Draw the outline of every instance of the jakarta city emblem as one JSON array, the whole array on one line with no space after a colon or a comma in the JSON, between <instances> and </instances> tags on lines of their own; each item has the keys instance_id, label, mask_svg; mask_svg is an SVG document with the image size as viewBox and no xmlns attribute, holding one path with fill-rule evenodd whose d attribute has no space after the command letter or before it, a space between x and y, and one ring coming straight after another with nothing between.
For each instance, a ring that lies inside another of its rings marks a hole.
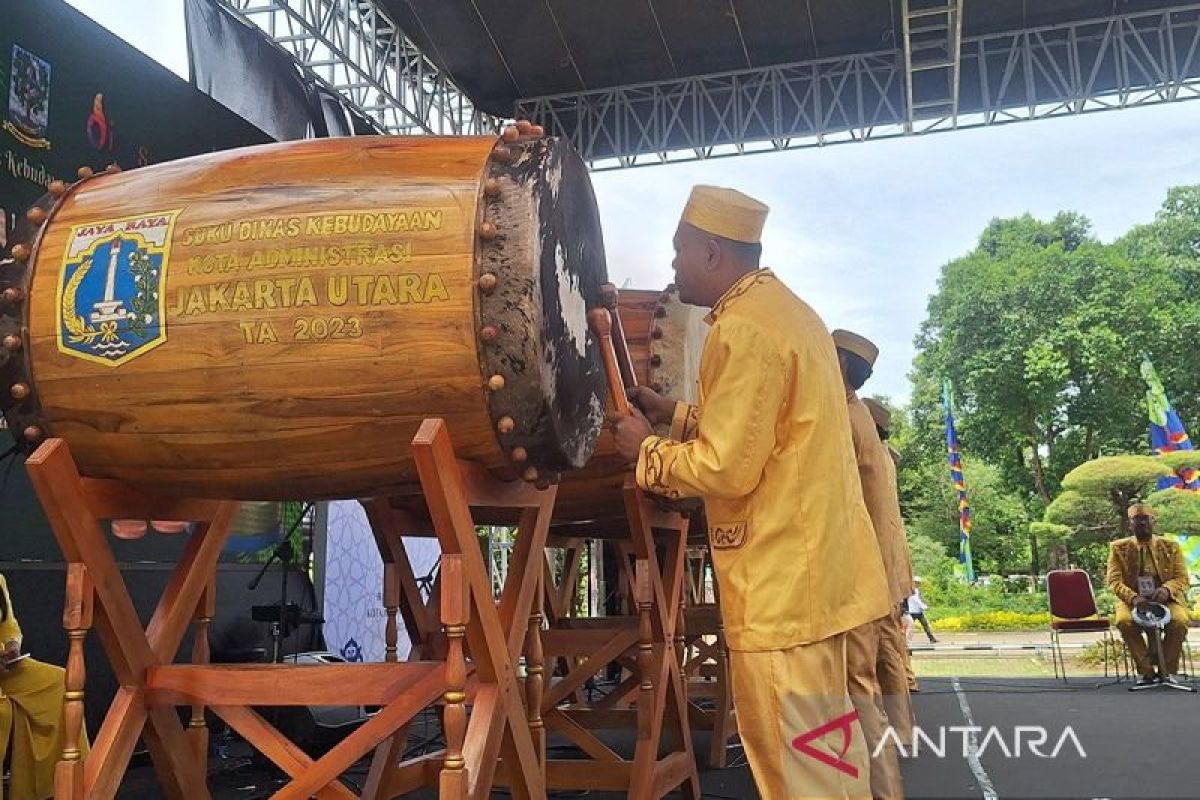
<instances>
[{"instance_id":1,"label":"jakarta city emblem","mask_svg":"<svg viewBox=\"0 0 1200 800\"><path fill-rule=\"evenodd\" d=\"M111 366L117 366L149 351L166 340L165 287L172 231L178 210L74 226L69 237L59 278L59 291L57 337L59 351L68 355Z\"/></svg>"}]
</instances>

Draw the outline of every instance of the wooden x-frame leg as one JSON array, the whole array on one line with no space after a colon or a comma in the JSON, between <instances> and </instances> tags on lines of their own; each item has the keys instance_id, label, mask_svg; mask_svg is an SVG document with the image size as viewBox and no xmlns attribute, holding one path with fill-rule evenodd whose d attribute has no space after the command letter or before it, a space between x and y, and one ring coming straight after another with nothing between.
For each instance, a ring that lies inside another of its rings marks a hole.
<instances>
[{"instance_id":1,"label":"wooden x-frame leg","mask_svg":"<svg viewBox=\"0 0 1200 800\"><path fill-rule=\"evenodd\" d=\"M465 779L462 797L489 798L501 757L515 798L545 798L543 770L544 732L540 716L542 683L540 637L542 560L556 489L539 491L524 483L499 483L473 465L457 461L440 421L429 421L414 440L414 452L422 482L425 515L382 501L364 502L387 568L390 562L396 574L385 586L385 607L395 604L415 645L438 652L444 646L439 637L431 634L428 605L422 601L399 539L403 535L435 532L443 553L442 597L445 597L445 562L448 556L458 556L470 597L470 623L465 630L465 650L470 656L469 694L472 707L461 750ZM404 736L399 732L376 751L364 797L391 798L430 782L439 765L451 763L450 741L446 752L397 765L396 758L403 748ZM490 581L475 532L471 508L519 508L518 534L507 578L498 605L493 599ZM527 680L519 683L515 665L524 648Z\"/></svg>"},{"instance_id":2,"label":"wooden x-frame leg","mask_svg":"<svg viewBox=\"0 0 1200 800\"><path fill-rule=\"evenodd\" d=\"M67 680L67 721L82 719L83 677L82 639L93 622L121 686L87 759L80 759L78 736L66 736L67 749L56 773L56 796L64 800L113 798L139 735L145 740L166 798L206 798L202 719L207 705L293 779L273 796L279 800L343 800L354 795L336 779L372 749L385 755L371 796L394 796L395 787L413 782L438 785L440 798L488 798L499 756L506 759L514 797L543 800L545 792L541 755L545 750L540 718L540 603L543 550L555 493L519 484L498 484L470 464L458 462L444 422L426 419L411 445L431 523L443 551L438 599L442 655L414 662L361 665L207 665L207 643L196 642L193 665L170 664L190 623L202 638L211 617L216 563L237 508L237 503L165 499L138 492L122 484L81 478L64 441L48 439L27 462L30 475L69 565L65 623L71 640ZM147 628L143 629L98 520L116 518L198 520L198 524ZM310 758L250 708L265 705L342 705L347 703L382 706L377 714L317 761ZM521 508L522 558L496 607L475 533L469 505ZM382 744L395 741L413 716L441 698L447 749L441 759L398 764ZM380 544L393 575L384 603L405 611L405 623L424 632L423 645L433 639L430 606L411 594L401 603L402 585L397 579L401 558L390 542ZM529 680L518 683L514 662L528 638ZM174 706L192 705L192 734L185 733Z\"/></svg>"},{"instance_id":3,"label":"wooden x-frame leg","mask_svg":"<svg viewBox=\"0 0 1200 800\"><path fill-rule=\"evenodd\" d=\"M632 616L587 619L556 616L557 624L545 633L546 655L573 665L546 694L541 707L548 731L565 738L581 750L587 758L548 760L547 786L557 789L591 789L623 791L638 800L661 797L679 787L685 797L700 798L700 787L693 753L680 665L683 588L687 520L678 514L659 511L631 482L625 486L626 521L594 530L598 537L621 536L621 559L635 603ZM579 692L588 679L614 661L628 668L630 674L615 690L591 705L581 702ZM624 728L636 732L634 758L624 760L595 734L601 729ZM660 758L659 753L664 734L673 741L668 754ZM632 699L633 709L626 708L625 698Z\"/></svg>"},{"instance_id":4,"label":"wooden x-frame leg","mask_svg":"<svg viewBox=\"0 0 1200 800\"><path fill-rule=\"evenodd\" d=\"M688 589L684 612L687 633L684 644L683 679L689 702L689 718L692 729L712 731L707 763L710 768L719 769L726 765L728 742L736 733L736 715L733 707L728 655L719 603L706 603L704 587L705 574L711 567L711 554L706 544L688 548ZM714 585L714 595L719 598L719 588ZM704 701L707 707L702 707L698 701Z\"/></svg>"},{"instance_id":5,"label":"wooden x-frame leg","mask_svg":"<svg viewBox=\"0 0 1200 800\"><path fill-rule=\"evenodd\" d=\"M68 605L65 617L72 646L69 706L82 703L82 651L76 651L92 619L120 687L88 756L80 761L76 752L59 768L56 789L60 798L103 800L114 797L139 736L146 742L163 792L169 798L206 798L204 763L193 749L174 709L147 704L146 681L150 669L171 662L207 591L238 504L166 499L139 493L117 482L81 479L65 441L50 438L26 461L29 475L68 565ZM147 628L143 629L127 588L100 525L100 519L125 518L195 520L199 523L170 579Z\"/></svg>"}]
</instances>

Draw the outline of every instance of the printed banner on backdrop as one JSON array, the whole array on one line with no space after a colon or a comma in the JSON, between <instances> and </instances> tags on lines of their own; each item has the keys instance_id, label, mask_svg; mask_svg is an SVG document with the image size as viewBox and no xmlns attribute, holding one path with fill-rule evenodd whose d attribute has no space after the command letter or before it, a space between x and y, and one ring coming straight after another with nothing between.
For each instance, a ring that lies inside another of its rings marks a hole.
<instances>
[{"instance_id":1,"label":"printed banner on backdrop","mask_svg":"<svg viewBox=\"0 0 1200 800\"><path fill-rule=\"evenodd\" d=\"M364 510L357 501L336 501L329 504L328 518L324 599L324 633L328 649L351 662L384 660L386 614L382 599L383 564ZM403 542L415 575L426 586L439 558L440 550L435 539L404 537ZM411 644L401 621L398 625L398 658L407 659Z\"/></svg>"}]
</instances>

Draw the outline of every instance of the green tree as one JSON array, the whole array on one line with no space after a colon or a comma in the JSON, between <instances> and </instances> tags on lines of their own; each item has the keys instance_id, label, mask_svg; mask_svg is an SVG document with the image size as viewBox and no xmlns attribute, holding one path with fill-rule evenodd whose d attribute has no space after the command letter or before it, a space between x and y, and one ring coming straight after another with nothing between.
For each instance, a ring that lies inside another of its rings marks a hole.
<instances>
[{"instance_id":1,"label":"green tree","mask_svg":"<svg viewBox=\"0 0 1200 800\"><path fill-rule=\"evenodd\" d=\"M1045 459L1064 423L1058 403L1068 376L1068 364L1048 337L1055 333L1063 310L1072 304L1067 276L1072 255L1082 247L1100 247L1088 234L1088 222L1077 215L1063 214L1048 224L1028 217L990 222L974 251L945 265L916 342L918 351L913 374L916 420L928 449L935 450L942 433L942 411L937 399L943 377L951 377L958 393L959 439L1003 471L1008 479L1035 492L1048 504L1055 486L1045 470Z\"/></svg>"},{"instance_id":2,"label":"green tree","mask_svg":"<svg viewBox=\"0 0 1200 800\"><path fill-rule=\"evenodd\" d=\"M945 265L916 342L919 351L912 372L915 434L927 456L936 450L941 433L941 411L937 396L942 377L953 378L959 397L959 439L987 462L999 466L1006 481L1046 506L1057 493L1063 476L1077 465L1101 455L1146 450L1146 412L1138 365L1143 351L1153 358L1178 410L1200 409L1200 354L1186 344L1200 337L1200 186L1173 189L1155 221L1106 246L1090 236L1086 219L1065 213L1046 223L1029 217L992 221L972 252Z\"/></svg>"},{"instance_id":3,"label":"green tree","mask_svg":"<svg viewBox=\"0 0 1200 800\"><path fill-rule=\"evenodd\" d=\"M914 575L922 577L926 581L946 582L953 577L957 559L948 555L944 546L936 540L921 534L910 533L908 537L912 559Z\"/></svg>"},{"instance_id":4,"label":"green tree","mask_svg":"<svg viewBox=\"0 0 1200 800\"><path fill-rule=\"evenodd\" d=\"M1032 522L1030 526L1030 536L1037 552L1043 554L1044 562L1038 564L1039 572L1042 567L1047 570L1067 568L1068 564L1067 557L1067 544L1071 537L1073 530L1069 526L1046 522Z\"/></svg>"},{"instance_id":5,"label":"green tree","mask_svg":"<svg viewBox=\"0 0 1200 800\"><path fill-rule=\"evenodd\" d=\"M1156 529L1161 533L1184 534L1200 534L1200 493L1189 491L1182 491L1178 489L1166 489L1151 494L1146 500L1155 509L1157 516Z\"/></svg>"},{"instance_id":6,"label":"green tree","mask_svg":"<svg viewBox=\"0 0 1200 800\"><path fill-rule=\"evenodd\" d=\"M995 466L964 459L964 472L973 519L971 538L974 565L978 573L1010 574L1027 571L1031 564L1028 534L1028 516L1023 499L1008 487ZM948 468L944 462L923 465L903 474L908 502L906 522L912 534L938 542L947 553L958 554L960 537L957 493L950 481Z\"/></svg>"},{"instance_id":7,"label":"green tree","mask_svg":"<svg viewBox=\"0 0 1200 800\"><path fill-rule=\"evenodd\" d=\"M1159 478L1170 476L1173 470L1159 458L1151 456L1124 455L1098 458L1080 465L1067 474L1062 481L1064 490L1046 510L1044 521L1069 527L1073 532L1072 542L1076 545L1104 542L1128 532L1127 510L1130 504L1151 495Z\"/></svg>"}]
</instances>

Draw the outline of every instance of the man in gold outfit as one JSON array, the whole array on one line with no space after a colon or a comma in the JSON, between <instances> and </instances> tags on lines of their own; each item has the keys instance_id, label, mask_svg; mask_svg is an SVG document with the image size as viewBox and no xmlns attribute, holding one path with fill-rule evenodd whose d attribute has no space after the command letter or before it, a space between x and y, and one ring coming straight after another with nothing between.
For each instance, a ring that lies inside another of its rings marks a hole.
<instances>
[{"instance_id":1,"label":"man in gold outfit","mask_svg":"<svg viewBox=\"0 0 1200 800\"><path fill-rule=\"evenodd\" d=\"M674 237L676 282L682 302L711 307L708 333L700 365L700 405L676 404L642 387L629 393L639 412L613 420L618 449L636 465L637 484L646 491L668 498L703 497L729 649L739 732L763 800L808 797L868 797L869 754L847 693L845 632L888 613L886 583L854 463L849 424L833 343L821 319L768 270L759 268L760 237L768 208L732 189L699 186L694 188ZM654 436L651 423L670 421L668 438Z\"/></svg>"},{"instance_id":2,"label":"man in gold outfit","mask_svg":"<svg viewBox=\"0 0 1200 800\"><path fill-rule=\"evenodd\" d=\"M1139 672L1138 686L1145 686L1155 682L1156 676L1142 628L1132 618L1132 608L1150 602L1159 603L1169 608L1171 619L1163 633L1162 650L1164 663L1162 675L1168 680L1178 673L1179 662L1189 623L1186 601L1189 579L1182 550L1179 543L1154 535L1155 513L1149 504L1135 503L1129 507L1127 514L1134 536L1117 539L1110 544L1106 575L1108 587L1117 598L1116 624Z\"/></svg>"},{"instance_id":3,"label":"man in gold outfit","mask_svg":"<svg viewBox=\"0 0 1200 800\"><path fill-rule=\"evenodd\" d=\"M63 668L35 660L22 653L23 636L4 576L0 575L0 763L11 758L8 800L46 800L54 795L54 772L63 750L63 711L66 687ZM85 731L81 731L81 755L86 755L89 749ZM0 799L5 795L0 787Z\"/></svg>"},{"instance_id":4,"label":"man in gold outfit","mask_svg":"<svg viewBox=\"0 0 1200 800\"><path fill-rule=\"evenodd\" d=\"M854 629L847 634L848 678L851 696L860 715L868 745L874 752L879 741L885 741L889 716L885 709L879 665L881 661L889 678L903 678L903 663L898 659L894 666L886 660L894 643L890 633L899 626L898 608L903 590L910 578L907 573L906 542L899 514L893 462L878 435L870 412L856 394L871 374L879 351L871 340L847 330L835 330L832 335L837 351L850 422L854 456L865 502L885 569L887 594L891 604L889 611L877 619ZM890 746L882 749L872 761L872 793L875 798L900 798L903 794L895 748ZM901 741L911 741L911 709L905 709L906 717L895 711L898 718L892 722ZM907 692L906 681L889 684L890 693Z\"/></svg>"},{"instance_id":5,"label":"man in gold outfit","mask_svg":"<svg viewBox=\"0 0 1200 800\"><path fill-rule=\"evenodd\" d=\"M863 398L862 402L869 412L875 425L877 435L891 461L882 465L887 474L883 486L892 488L887 502L893 527L899 534L891 539L894 549L894 558L890 563L885 559L893 603L894 624L883 631L880 644L877 672L890 724L894 727L902 743L909 744L911 740L913 717L910 692L918 687L912 668L903 616L905 611L904 600L911 595L913 586L911 554L899 505L897 474L900 454L888 441L891 434L891 411L872 398ZM898 591L906 593L897 604L893 598Z\"/></svg>"}]
</instances>

